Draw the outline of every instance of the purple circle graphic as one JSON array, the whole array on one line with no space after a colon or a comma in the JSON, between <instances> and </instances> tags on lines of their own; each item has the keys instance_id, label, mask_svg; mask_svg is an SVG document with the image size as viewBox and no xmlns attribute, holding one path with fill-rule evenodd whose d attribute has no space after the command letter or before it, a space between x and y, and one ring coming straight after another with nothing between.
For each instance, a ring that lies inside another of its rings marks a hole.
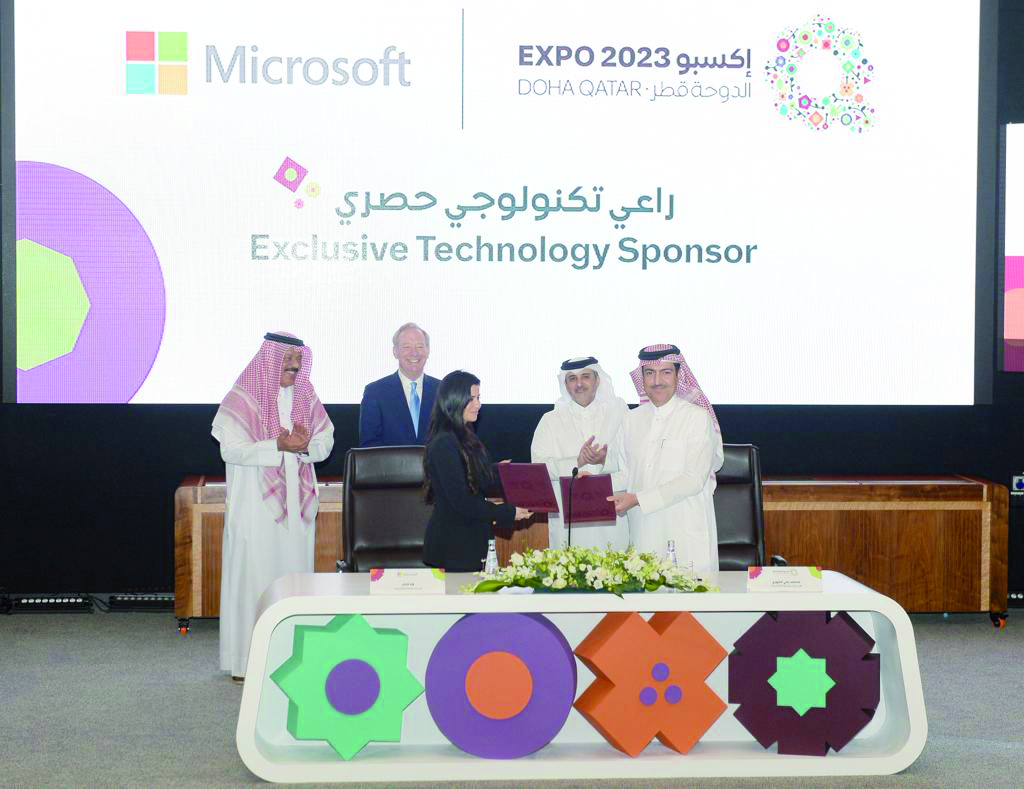
<instances>
[{"instance_id":1,"label":"purple circle graphic","mask_svg":"<svg viewBox=\"0 0 1024 789\"><path fill-rule=\"evenodd\" d=\"M676 704L682 699L682 691L677 685L670 685L665 691L664 695L665 701L669 704Z\"/></svg>"},{"instance_id":2,"label":"purple circle graphic","mask_svg":"<svg viewBox=\"0 0 1024 789\"><path fill-rule=\"evenodd\" d=\"M641 703L646 706L652 706L657 700L657 691L651 687L646 687L641 690L639 697Z\"/></svg>"},{"instance_id":3,"label":"purple circle graphic","mask_svg":"<svg viewBox=\"0 0 1024 789\"><path fill-rule=\"evenodd\" d=\"M358 715L371 708L379 697L380 689L380 679L375 670L366 662L358 659L350 659L337 664L330 672L325 683L325 693L330 704L341 713L348 715Z\"/></svg>"},{"instance_id":4,"label":"purple circle graphic","mask_svg":"<svg viewBox=\"0 0 1024 789\"><path fill-rule=\"evenodd\" d=\"M27 239L72 259L89 300L89 310L72 352L28 370L17 370L17 401L30 403L129 403L149 374L161 343L165 320L165 291L160 263L150 239L133 213L109 190L78 172L48 163L22 161L16 162L16 240Z\"/></svg>"},{"instance_id":5,"label":"purple circle graphic","mask_svg":"<svg viewBox=\"0 0 1024 789\"><path fill-rule=\"evenodd\" d=\"M656 663L652 670L652 677L657 681L665 681L669 676L669 667L663 663Z\"/></svg>"},{"instance_id":6,"label":"purple circle graphic","mask_svg":"<svg viewBox=\"0 0 1024 789\"><path fill-rule=\"evenodd\" d=\"M576 690L576 665L572 649L564 637L547 618L538 614L467 614L446 632L432 652L425 675L426 697L430 713L441 732L457 747L469 754L486 758L516 758L528 755L547 745L563 726L572 707ZM467 697L466 674L479 657L490 652L507 652L519 658L526 666L533 680L532 695L525 707L517 714L507 719L489 719L475 710Z\"/></svg>"}]
</instances>

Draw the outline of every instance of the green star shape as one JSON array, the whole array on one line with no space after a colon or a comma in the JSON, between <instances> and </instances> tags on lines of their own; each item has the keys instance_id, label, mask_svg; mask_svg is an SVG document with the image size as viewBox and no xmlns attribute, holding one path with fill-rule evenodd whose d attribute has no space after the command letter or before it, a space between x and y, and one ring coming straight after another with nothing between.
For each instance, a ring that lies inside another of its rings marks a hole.
<instances>
[{"instance_id":1,"label":"green star shape","mask_svg":"<svg viewBox=\"0 0 1024 789\"><path fill-rule=\"evenodd\" d=\"M292 655L270 676L289 699L287 729L296 740L325 740L344 760L349 760L371 741L399 742L404 709L423 693L424 687L407 669L408 637L400 631L392 629L373 629L361 615L339 615L323 626L295 625ZM370 708L352 716L339 711L329 701L326 691L327 678L336 665L348 660L361 660L373 667L380 681L380 693Z\"/></svg>"},{"instance_id":2,"label":"green star shape","mask_svg":"<svg viewBox=\"0 0 1024 789\"><path fill-rule=\"evenodd\" d=\"M791 706L802 718L810 708L825 708L827 692L836 684L826 672L826 660L812 658L801 648L791 657L777 657L777 671L767 681L776 691L776 706Z\"/></svg>"}]
</instances>

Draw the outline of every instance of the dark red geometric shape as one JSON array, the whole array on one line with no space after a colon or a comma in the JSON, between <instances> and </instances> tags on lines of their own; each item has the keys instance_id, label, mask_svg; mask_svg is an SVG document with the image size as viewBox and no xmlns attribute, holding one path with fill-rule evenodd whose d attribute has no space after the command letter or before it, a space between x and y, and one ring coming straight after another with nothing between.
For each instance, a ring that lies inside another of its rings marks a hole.
<instances>
[{"instance_id":1,"label":"dark red geometric shape","mask_svg":"<svg viewBox=\"0 0 1024 789\"><path fill-rule=\"evenodd\" d=\"M778 740L780 754L825 756L829 747L838 752L870 721L879 703L880 691L880 655L869 653L875 642L843 611L832 617L827 612L780 612L764 614L735 644L735 650L729 657L729 701L740 705L734 716L766 749ZM776 672L778 657L789 657L802 648L810 657L825 660L827 674L837 683L828 691L826 709L811 708L801 717L792 707L776 705L776 691L767 681Z\"/></svg>"}]
</instances>

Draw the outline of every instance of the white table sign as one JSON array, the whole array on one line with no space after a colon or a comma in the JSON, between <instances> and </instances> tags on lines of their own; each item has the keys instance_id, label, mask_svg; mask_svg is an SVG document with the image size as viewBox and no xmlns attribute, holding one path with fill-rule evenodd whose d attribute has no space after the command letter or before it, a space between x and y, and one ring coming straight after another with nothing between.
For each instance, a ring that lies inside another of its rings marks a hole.
<instances>
[{"instance_id":1,"label":"white table sign","mask_svg":"<svg viewBox=\"0 0 1024 789\"><path fill-rule=\"evenodd\" d=\"M436 568L391 568L385 569L375 568L370 570L370 581L369 590L371 594L394 595L438 594L445 595L445 570Z\"/></svg>"},{"instance_id":2,"label":"white table sign","mask_svg":"<svg viewBox=\"0 0 1024 789\"><path fill-rule=\"evenodd\" d=\"M822 592L822 572L820 567L806 566L765 566L765 567L748 567L747 592L773 592L777 591Z\"/></svg>"}]
</instances>

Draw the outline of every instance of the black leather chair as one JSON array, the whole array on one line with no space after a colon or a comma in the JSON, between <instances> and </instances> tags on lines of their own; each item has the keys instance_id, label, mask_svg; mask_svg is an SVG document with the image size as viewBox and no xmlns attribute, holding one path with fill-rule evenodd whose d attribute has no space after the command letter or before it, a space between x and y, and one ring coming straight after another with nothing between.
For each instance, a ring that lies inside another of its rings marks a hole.
<instances>
[{"instance_id":1,"label":"black leather chair","mask_svg":"<svg viewBox=\"0 0 1024 789\"><path fill-rule=\"evenodd\" d=\"M343 557L338 569L347 572L366 572L372 568L422 567L422 551L425 529L433 507L425 503L422 496L424 446L350 448L345 461L342 519Z\"/></svg>"},{"instance_id":2,"label":"black leather chair","mask_svg":"<svg viewBox=\"0 0 1024 789\"><path fill-rule=\"evenodd\" d=\"M724 464L717 474L717 484L714 501L718 535L719 570L744 570L749 566L763 566L765 561L762 482L758 447L748 444L724 444ZM782 557L772 557L771 564L786 564Z\"/></svg>"}]
</instances>

